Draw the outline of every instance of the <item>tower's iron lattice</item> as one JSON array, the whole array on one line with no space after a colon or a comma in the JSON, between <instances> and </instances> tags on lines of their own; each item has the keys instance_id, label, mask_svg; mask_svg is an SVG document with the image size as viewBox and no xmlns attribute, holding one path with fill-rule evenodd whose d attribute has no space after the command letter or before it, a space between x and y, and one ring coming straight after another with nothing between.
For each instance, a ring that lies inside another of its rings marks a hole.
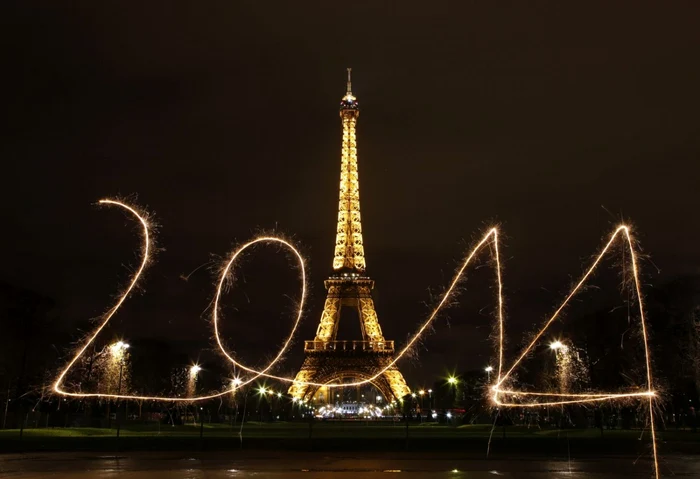
<instances>
[{"instance_id":1,"label":"tower's iron lattice","mask_svg":"<svg viewBox=\"0 0 700 479\"><path fill-rule=\"evenodd\" d=\"M315 339L311 341L305 341L305 360L288 392L295 398L311 398L320 388L301 384L306 381L320 384L341 383L346 379L365 380L375 375L391 361L394 353L394 342L385 340L375 311L371 293L374 283L365 272L366 266L361 226L356 137L356 125L359 114L359 105L351 90L351 69L348 69L347 91L341 101L340 114L343 129L338 220L332 274L325 282L327 296ZM403 398L410 391L400 371L393 365L372 382L387 400ZM340 315L342 307L354 308L360 317L362 341L348 341L336 340Z\"/></svg>"}]
</instances>

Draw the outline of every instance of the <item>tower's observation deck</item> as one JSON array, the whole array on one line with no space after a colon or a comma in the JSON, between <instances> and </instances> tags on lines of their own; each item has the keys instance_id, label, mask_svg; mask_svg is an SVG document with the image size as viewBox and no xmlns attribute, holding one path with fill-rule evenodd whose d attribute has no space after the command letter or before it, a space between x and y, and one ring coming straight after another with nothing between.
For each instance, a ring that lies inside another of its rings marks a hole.
<instances>
[{"instance_id":1,"label":"tower's observation deck","mask_svg":"<svg viewBox=\"0 0 700 479\"><path fill-rule=\"evenodd\" d=\"M340 351L349 352L363 352L367 351L387 353L394 353L394 341L375 341L353 340L336 340L334 341L305 341L305 352L336 352Z\"/></svg>"},{"instance_id":2,"label":"tower's observation deck","mask_svg":"<svg viewBox=\"0 0 700 479\"><path fill-rule=\"evenodd\" d=\"M312 396L318 388L301 383L308 382L326 384L340 381L349 377L362 380L375 376L390 363L394 350L394 343L385 339L378 321L371 294L375 282L365 274L366 264L361 224L356 126L359 115L359 104L352 92L351 69L348 69L346 93L340 104L340 115L342 123L342 136L339 202L332 275L324 282L327 292L327 296L315 339L305 342L306 359L288 392L295 397ZM393 365L371 382L388 398L401 398L410 392L401 373ZM336 339L341 310L345 306L356 310L360 319L362 335L362 341L345 341Z\"/></svg>"}]
</instances>

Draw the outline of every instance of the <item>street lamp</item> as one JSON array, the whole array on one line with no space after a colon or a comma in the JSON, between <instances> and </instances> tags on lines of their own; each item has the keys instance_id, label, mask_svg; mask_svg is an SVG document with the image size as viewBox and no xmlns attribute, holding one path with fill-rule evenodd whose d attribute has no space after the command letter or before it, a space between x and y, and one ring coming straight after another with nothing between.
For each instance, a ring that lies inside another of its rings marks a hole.
<instances>
[{"instance_id":1,"label":"street lamp","mask_svg":"<svg viewBox=\"0 0 700 479\"><path fill-rule=\"evenodd\" d=\"M121 389L125 359L125 353L128 348L129 350L130 345L121 340L109 347L111 358L119 364L119 370L117 395L121 395ZM120 422L118 418L117 425L117 437L119 437L120 431ZM108 407L108 424L111 428L111 415L109 411L109 405ZM117 419L119 412L119 402L117 402Z\"/></svg>"},{"instance_id":2,"label":"street lamp","mask_svg":"<svg viewBox=\"0 0 700 479\"><path fill-rule=\"evenodd\" d=\"M192 378L196 378L198 374L202 369L199 365L196 364L190 367L190 377Z\"/></svg>"},{"instance_id":3,"label":"street lamp","mask_svg":"<svg viewBox=\"0 0 700 479\"><path fill-rule=\"evenodd\" d=\"M549 344L550 349L554 350L555 351L561 350L565 350L568 348L561 341L557 340Z\"/></svg>"},{"instance_id":4,"label":"street lamp","mask_svg":"<svg viewBox=\"0 0 700 479\"><path fill-rule=\"evenodd\" d=\"M119 352L118 351L127 349L131 346L129 344L121 340L109 346L113 353Z\"/></svg>"},{"instance_id":5,"label":"street lamp","mask_svg":"<svg viewBox=\"0 0 700 479\"><path fill-rule=\"evenodd\" d=\"M450 389L452 394L452 407L454 407L457 400L457 385L459 381L455 376L451 376L448 378L448 382L451 387Z\"/></svg>"},{"instance_id":6,"label":"street lamp","mask_svg":"<svg viewBox=\"0 0 700 479\"><path fill-rule=\"evenodd\" d=\"M569 375L569 371L571 360L570 347L563 343L559 339L549 344L550 349L555 352L557 370L559 378L561 392L564 393L568 387Z\"/></svg>"},{"instance_id":7,"label":"street lamp","mask_svg":"<svg viewBox=\"0 0 700 479\"><path fill-rule=\"evenodd\" d=\"M118 385L118 390L117 394L120 394L121 390L121 385L123 370L125 359L125 351L130 348L130 345L120 340L114 344L109 347L111 356L115 361L119 361L120 369Z\"/></svg>"},{"instance_id":8,"label":"street lamp","mask_svg":"<svg viewBox=\"0 0 700 479\"><path fill-rule=\"evenodd\" d=\"M493 370L493 367L489 365L485 368L485 372L487 372L488 378L487 380L490 385L490 374Z\"/></svg>"}]
</instances>

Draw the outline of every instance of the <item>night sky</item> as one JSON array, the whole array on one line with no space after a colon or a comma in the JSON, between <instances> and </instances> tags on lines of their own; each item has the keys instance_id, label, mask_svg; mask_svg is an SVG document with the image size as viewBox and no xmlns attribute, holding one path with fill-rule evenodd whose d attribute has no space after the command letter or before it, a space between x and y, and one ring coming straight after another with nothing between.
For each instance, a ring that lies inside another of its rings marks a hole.
<instances>
[{"instance_id":1,"label":"night sky","mask_svg":"<svg viewBox=\"0 0 700 479\"><path fill-rule=\"evenodd\" d=\"M647 288L682 275L699 273L700 74L697 2L587 2L579 8L557 2L385 2L257 2L23 2L3 8L4 66L1 213L2 219L0 280L54 297L65 331L104 311L136 261L137 231L120 211L93 206L100 197L138 194L138 203L155 213L162 248L144 283L145 294L134 297L115 320L114 334L160 338L178 344L196 358L198 349L211 347L207 307L213 293L214 272L206 265L185 281L181 276L228 253L235 244L270 229L292 237L309 260L312 295L298 341L313 337L325 293L322 282L331 270L337 206L341 132L338 105L345 89L345 67L353 67L353 89L361 105L358 139L362 217L369 274L377 281L375 304L387 338L402 342L425 316L432 298L447 282L465 250L491 224L503 226L505 274L511 331L527 330L554 307L609 232L623 218L630 221L648 257L642 264ZM289 329L292 297L299 291L284 255L270 249L245 265L243 289L227 298L242 314L226 331L232 343L251 363L274 350ZM463 301L421 348L422 371L413 363L400 364L411 380L450 369L480 367L487 362L493 279L485 269L474 274ZM301 364L299 341L284 367L292 371Z\"/></svg>"}]
</instances>

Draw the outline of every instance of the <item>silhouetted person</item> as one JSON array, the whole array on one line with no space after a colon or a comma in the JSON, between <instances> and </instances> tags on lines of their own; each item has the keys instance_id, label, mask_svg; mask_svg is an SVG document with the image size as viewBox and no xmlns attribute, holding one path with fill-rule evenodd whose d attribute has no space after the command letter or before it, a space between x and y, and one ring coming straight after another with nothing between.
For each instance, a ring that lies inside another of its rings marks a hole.
<instances>
[{"instance_id":1,"label":"silhouetted person","mask_svg":"<svg viewBox=\"0 0 700 479\"><path fill-rule=\"evenodd\" d=\"M688 414L688 424L691 429L692 432L695 433L697 432L697 418L695 408L691 406L689 409Z\"/></svg>"}]
</instances>

